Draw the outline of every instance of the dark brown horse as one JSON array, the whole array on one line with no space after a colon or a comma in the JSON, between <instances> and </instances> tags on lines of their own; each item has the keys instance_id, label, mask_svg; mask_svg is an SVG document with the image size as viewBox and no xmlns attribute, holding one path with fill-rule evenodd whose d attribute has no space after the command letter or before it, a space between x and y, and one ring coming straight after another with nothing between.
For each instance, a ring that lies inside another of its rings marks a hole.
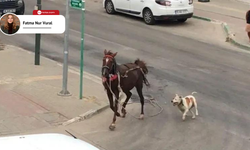
<instances>
[{"instance_id":1,"label":"dark brown horse","mask_svg":"<svg viewBox=\"0 0 250 150\"><path fill-rule=\"evenodd\" d=\"M102 78L103 84L107 92L107 95L109 99L110 104L110 108L113 110L114 114L113 121L111 125L109 126L110 130L114 130L115 128L116 116L125 118L126 114L126 112L125 108L132 94L129 90L132 90L135 86L137 91L140 98L141 106L141 112L140 119L144 119L144 98L142 90L143 88L143 83L145 83L148 87L149 85L145 75L149 72L144 61L137 59L134 63L130 63L119 65L116 62L115 57L118 53L113 53L110 51L104 50L104 54L102 68ZM125 93L126 97L125 101L122 105L122 111L121 109L122 116L118 111L118 104L119 104L122 97L122 93ZM113 101L113 96L115 97L115 101Z\"/></svg>"}]
</instances>

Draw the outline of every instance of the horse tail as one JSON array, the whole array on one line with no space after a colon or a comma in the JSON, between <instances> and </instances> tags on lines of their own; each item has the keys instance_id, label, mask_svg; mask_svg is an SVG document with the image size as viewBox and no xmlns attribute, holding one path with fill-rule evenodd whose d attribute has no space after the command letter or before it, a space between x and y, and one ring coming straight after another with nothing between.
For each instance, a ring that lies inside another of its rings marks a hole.
<instances>
[{"instance_id":1,"label":"horse tail","mask_svg":"<svg viewBox=\"0 0 250 150\"><path fill-rule=\"evenodd\" d=\"M145 62L139 59L136 59L134 63L138 66L139 66L142 72L143 78L143 80L146 86L150 86L150 85L145 75L148 74L148 69Z\"/></svg>"}]
</instances>

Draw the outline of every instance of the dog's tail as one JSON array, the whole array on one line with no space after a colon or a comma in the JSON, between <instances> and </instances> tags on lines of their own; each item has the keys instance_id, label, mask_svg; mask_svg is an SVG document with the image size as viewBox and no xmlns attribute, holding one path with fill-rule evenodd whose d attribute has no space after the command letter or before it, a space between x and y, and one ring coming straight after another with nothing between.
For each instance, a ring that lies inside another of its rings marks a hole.
<instances>
[{"instance_id":1,"label":"dog's tail","mask_svg":"<svg viewBox=\"0 0 250 150\"><path fill-rule=\"evenodd\" d=\"M193 93L192 91L192 95L198 93L194 91Z\"/></svg>"}]
</instances>

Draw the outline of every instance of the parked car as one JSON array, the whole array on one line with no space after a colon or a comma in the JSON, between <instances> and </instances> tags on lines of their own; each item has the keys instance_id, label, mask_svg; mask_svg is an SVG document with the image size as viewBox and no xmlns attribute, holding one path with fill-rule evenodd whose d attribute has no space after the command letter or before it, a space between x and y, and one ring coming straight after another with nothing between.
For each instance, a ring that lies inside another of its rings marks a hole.
<instances>
[{"instance_id":1,"label":"parked car","mask_svg":"<svg viewBox=\"0 0 250 150\"><path fill-rule=\"evenodd\" d=\"M103 0L103 6L108 14L113 14L116 12L118 12L134 16L143 18L145 23L150 25L155 24L156 19L157 20L168 20L166 19L176 20L180 22L185 22L187 19L192 17L194 8L193 7L193 0Z\"/></svg>"},{"instance_id":2,"label":"parked car","mask_svg":"<svg viewBox=\"0 0 250 150\"><path fill-rule=\"evenodd\" d=\"M37 134L25 135L16 136L0 137L0 149L3 150L99 150L99 149L88 143L79 139L76 139L71 136L63 135L65 134L49 133L45 133L41 134Z\"/></svg>"},{"instance_id":3,"label":"parked car","mask_svg":"<svg viewBox=\"0 0 250 150\"><path fill-rule=\"evenodd\" d=\"M19 15L23 15L25 11L25 5L24 0L0 0L0 16L1 16L6 13L13 13Z\"/></svg>"}]
</instances>

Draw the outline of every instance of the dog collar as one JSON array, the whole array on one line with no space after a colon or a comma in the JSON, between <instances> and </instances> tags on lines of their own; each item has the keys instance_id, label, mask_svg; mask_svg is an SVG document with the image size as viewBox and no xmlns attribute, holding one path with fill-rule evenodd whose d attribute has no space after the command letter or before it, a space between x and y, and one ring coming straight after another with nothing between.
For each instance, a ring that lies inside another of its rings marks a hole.
<instances>
[{"instance_id":1,"label":"dog collar","mask_svg":"<svg viewBox=\"0 0 250 150\"><path fill-rule=\"evenodd\" d=\"M183 105L183 100L181 100L181 101L178 105L178 106Z\"/></svg>"}]
</instances>

